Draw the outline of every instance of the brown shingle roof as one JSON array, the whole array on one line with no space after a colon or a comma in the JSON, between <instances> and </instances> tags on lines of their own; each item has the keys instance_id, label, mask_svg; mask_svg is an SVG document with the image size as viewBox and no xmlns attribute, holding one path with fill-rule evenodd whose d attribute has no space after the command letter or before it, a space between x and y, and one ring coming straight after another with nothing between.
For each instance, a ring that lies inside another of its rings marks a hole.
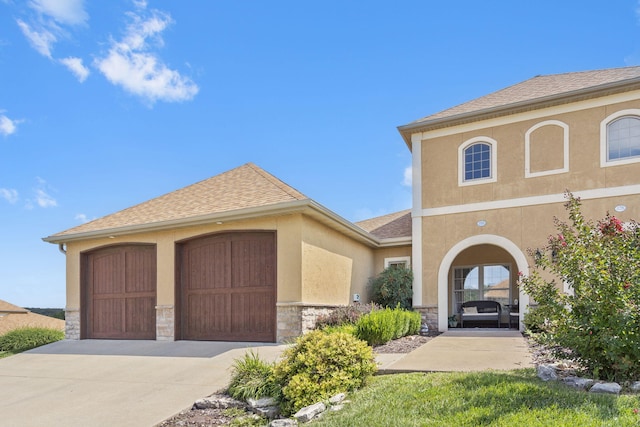
<instances>
[{"instance_id":1,"label":"brown shingle roof","mask_svg":"<svg viewBox=\"0 0 640 427\"><path fill-rule=\"evenodd\" d=\"M497 110L496 115L503 115L513 113L516 107L530 106L545 101L558 100L562 98L581 95L585 96L587 91L610 90L614 87L640 83L640 66L629 67L538 76L525 81L420 119L399 128L407 140L406 132L410 129L416 129L437 123L440 125L460 118L479 115Z\"/></svg>"},{"instance_id":2,"label":"brown shingle roof","mask_svg":"<svg viewBox=\"0 0 640 427\"><path fill-rule=\"evenodd\" d=\"M412 229L411 210L405 210L354 223L378 238L383 239L406 237L412 237Z\"/></svg>"},{"instance_id":3,"label":"brown shingle roof","mask_svg":"<svg viewBox=\"0 0 640 427\"><path fill-rule=\"evenodd\" d=\"M309 200L306 196L252 163L251 162L213 177L123 210L50 236L53 238L125 227L132 227L170 221L185 220L189 218L250 208L257 208L292 201Z\"/></svg>"},{"instance_id":4,"label":"brown shingle roof","mask_svg":"<svg viewBox=\"0 0 640 427\"><path fill-rule=\"evenodd\" d=\"M13 330L25 327L38 327L62 330L65 328L65 321L31 312L21 307L16 306L0 299L0 336L5 334Z\"/></svg>"}]
</instances>

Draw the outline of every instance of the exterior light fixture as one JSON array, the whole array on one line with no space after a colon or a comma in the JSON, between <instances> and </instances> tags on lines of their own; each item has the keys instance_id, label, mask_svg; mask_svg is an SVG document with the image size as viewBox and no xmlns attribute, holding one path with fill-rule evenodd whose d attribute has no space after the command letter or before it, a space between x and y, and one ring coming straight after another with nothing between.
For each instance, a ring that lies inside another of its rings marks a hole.
<instances>
[{"instance_id":1,"label":"exterior light fixture","mask_svg":"<svg viewBox=\"0 0 640 427\"><path fill-rule=\"evenodd\" d=\"M486 220L480 220L478 221L477 222L477 226L482 227L486 226L487 222Z\"/></svg>"},{"instance_id":2,"label":"exterior light fixture","mask_svg":"<svg viewBox=\"0 0 640 427\"><path fill-rule=\"evenodd\" d=\"M626 205L624 205L620 204L620 205L615 206L614 210L617 212L624 212L626 209Z\"/></svg>"}]
</instances>

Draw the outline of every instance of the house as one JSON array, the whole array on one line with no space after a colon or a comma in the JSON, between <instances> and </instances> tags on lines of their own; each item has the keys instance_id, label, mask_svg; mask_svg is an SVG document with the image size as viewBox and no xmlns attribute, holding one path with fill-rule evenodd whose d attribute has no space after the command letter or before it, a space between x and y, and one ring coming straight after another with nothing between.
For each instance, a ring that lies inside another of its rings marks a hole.
<instances>
[{"instance_id":1,"label":"house","mask_svg":"<svg viewBox=\"0 0 640 427\"><path fill-rule=\"evenodd\" d=\"M66 295L66 338L186 340L285 341L312 327L318 315L357 299L368 300L368 280L386 264L406 262L411 253L410 211L371 220L359 226L342 218L255 165L249 163L224 173L121 211L48 237L43 240L58 245L66 255L67 284Z\"/></svg>"},{"instance_id":2,"label":"house","mask_svg":"<svg viewBox=\"0 0 640 427\"><path fill-rule=\"evenodd\" d=\"M599 219L609 210L625 221L638 217L640 206L640 66L536 77L397 128L412 154L413 198L412 209L353 224L251 163L124 210L45 238L65 252L67 273L66 336L70 339L98 338L117 339L284 341L311 329L318 315L357 299L369 300L368 280L388 266L403 265L414 269L413 304L432 329L448 330L447 317L458 312L463 302L473 299L492 299L517 312L521 324L529 299L517 286L517 274L529 272L528 249L541 246L554 231L553 217L563 217L566 189L582 198L585 215Z\"/></svg>"},{"instance_id":3,"label":"house","mask_svg":"<svg viewBox=\"0 0 640 427\"><path fill-rule=\"evenodd\" d=\"M625 221L640 217L640 67L622 68L539 76L399 127L399 131L412 153L413 192L412 223L412 264L414 272L414 306L423 312L431 326L447 330L447 316L457 313L462 302L471 299L496 299L504 305L518 307L520 320L529 302L528 297L517 286L517 274L529 272L528 249L543 246L554 231L553 217L566 218L564 209L565 191L569 190L583 200L583 211L588 218L602 218L608 211Z\"/></svg>"},{"instance_id":4,"label":"house","mask_svg":"<svg viewBox=\"0 0 640 427\"><path fill-rule=\"evenodd\" d=\"M16 306L0 299L0 336L17 329L28 327L35 327L62 330L65 328L65 322L62 320L34 313L24 308Z\"/></svg>"}]
</instances>

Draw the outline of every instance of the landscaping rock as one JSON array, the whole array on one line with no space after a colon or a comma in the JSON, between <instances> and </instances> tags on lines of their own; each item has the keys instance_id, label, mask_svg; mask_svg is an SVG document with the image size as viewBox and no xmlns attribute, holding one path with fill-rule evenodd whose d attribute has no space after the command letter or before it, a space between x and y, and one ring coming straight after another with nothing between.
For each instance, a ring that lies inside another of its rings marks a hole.
<instances>
[{"instance_id":1,"label":"landscaping rock","mask_svg":"<svg viewBox=\"0 0 640 427\"><path fill-rule=\"evenodd\" d=\"M336 405L332 405L330 408L330 410L336 412L334 411L339 411L343 409L345 405L339 404Z\"/></svg>"},{"instance_id":2,"label":"landscaping rock","mask_svg":"<svg viewBox=\"0 0 640 427\"><path fill-rule=\"evenodd\" d=\"M275 399L268 397L258 399L248 399L247 402L249 408L253 413L267 418L272 420L276 418L280 413L278 405Z\"/></svg>"},{"instance_id":3,"label":"landscaping rock","mask_svg":"<svg viewBox=\"0 0 640 427\"><path fill-rule=\"evenodd\" d=\"M212 395L195 401L193 406L197 409L217 409L240 408L244 408L245 404L242 402L225 395Z\"/></svg>"},{"instance_id":4,"label":"landscaping rock","mask_svg":"<svg viewBox=\"0 0 640 427\"><path fill-rule=\"evenodd\" d=\"M592 379L576 377L577 376L569 376L561 379L561 381L565 384L574 388L585 390L589 389L593 385L595 381Z\"/></svg>"},{"instance_id":5,"label":"landscaping rock","mask_svg":"<svg viewBox=\"0 0 640 427\"><path fill-rule=\"evenodd\" d=\"M630 386L630 390L633 392L640 393L640 381L634 381Z\"/></svg>"},{"instance_id":6,"label":"landscaping rock","mask_svg":"<svg viewBox=\"0 0 640 427\"><path fill-rule=\"evenodd\" d=\"M330 402L333 406L334 405L341 403L346 397L346 394L344 393L340 393L334 396L332 396L329 400L329 404Z\"/></svg>"},{"instance_id":7,"label":"landscaping rock","mask_svg":"<svg viewBox=\"0 0 640 427\"><path fill-rule=\"evenodd\" d=\"M557 376L555 367L551 365L539 365L537 368L537 375L542 381L546 381L557 380Z\"/></svg>"},{"instance_id":8,"label":"landscaping rock","mask_svg":"<svg viewBox=\"0 0 640 427\"><path fill-rule=\"evenodd\" d=\"M618 394L619 394L622 388L618 383L595 383L588 392L595 393Z\"/></svg>"},{"instance_id":9,"label":"landscaping rock","mask_svg":"<svg viewBox=\"0 0 640 427\"><path fill-rule=\"evenodd\" d=\"M298 422L294 419L278 419L274 420L269 423L269 427L296 427L298 426Z\"/></svg>"},{"instance_id":10,"label":"landscaping rock","mask_svg":"<svg viewBox=\"0 0 640 427\"><path fill-rule=\"evenodd\" d=\"M270 397L264 397L260 399L251 399L251 398L247 400L248 405L252 408L259 407L265 407L276 406L277 404L276 400L274 398Z\"/></svg>"},{"instance_id":11,"label":"landscaping rock","mask_svg":"<svg viewBox=\"0 0 640 427\"><path fill-rule=\"evenodd\" d=\"M325 404L321 402L305 407L301 409L295 414L294 413L294 418L300 422L304 423L309 421L326 410Z\"/></svg>"}]
</instances>

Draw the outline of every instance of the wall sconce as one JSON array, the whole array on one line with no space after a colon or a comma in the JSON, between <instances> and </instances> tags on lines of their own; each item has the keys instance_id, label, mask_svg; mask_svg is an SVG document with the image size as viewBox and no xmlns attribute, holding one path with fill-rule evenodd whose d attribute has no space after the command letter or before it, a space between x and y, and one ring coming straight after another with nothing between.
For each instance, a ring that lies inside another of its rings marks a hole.
<instances>
[{"instance_id":1,"label":"wall sconce","mask_svg":"<svg viewBox=\"0 0 640 427\"><path fill-rule=\"evenodd\" d=\"M486 226L487 222L486 220L481 220L477 221L477 227L482 227Z\"/></svg>"},{"instance_id":2,"label":"wall sconce","mask_svg":"<svg viewBox=\"0 0 640 427\"><path fill-rule=\"evenodd\" d=\"M626 209L626 205L621 204L616 206L615 206L614 210L617 212L624 212Z\"/></svg>"}]
</instances>

